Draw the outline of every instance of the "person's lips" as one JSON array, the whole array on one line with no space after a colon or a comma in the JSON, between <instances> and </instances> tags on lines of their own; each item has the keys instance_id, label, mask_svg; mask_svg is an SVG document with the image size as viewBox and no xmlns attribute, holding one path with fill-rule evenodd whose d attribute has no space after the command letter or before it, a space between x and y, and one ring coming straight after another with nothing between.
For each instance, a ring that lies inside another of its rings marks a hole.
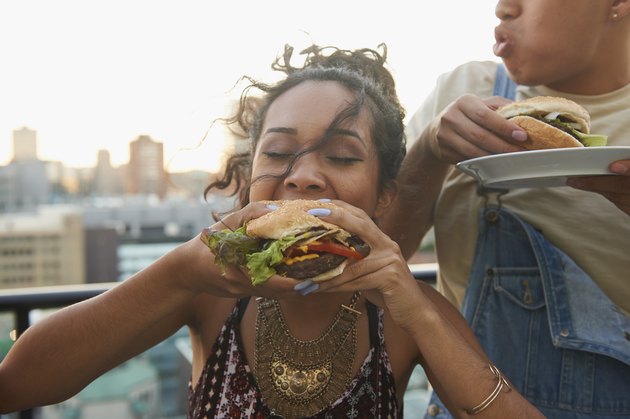
<instances>
[{"instance_id":1,"label":"person's lips","mask_svg":"<svg viewBox=\"0 0 630 419\"><path fill-rule=\"evenodd\" d=\"M496 42L493 46L493 51L496 56L500 58L506 58L510 53L512 44L506 32L500 25L495 28L495 38Z\"/></svg>"}]
</instances>

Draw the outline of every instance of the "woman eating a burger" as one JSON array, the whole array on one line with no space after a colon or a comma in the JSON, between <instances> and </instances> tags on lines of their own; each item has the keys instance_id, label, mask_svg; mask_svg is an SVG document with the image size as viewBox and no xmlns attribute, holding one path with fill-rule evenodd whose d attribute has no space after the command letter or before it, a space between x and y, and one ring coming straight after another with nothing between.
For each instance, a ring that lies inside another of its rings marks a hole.
<instances>
[{"instance_id":1,"label":"woman eating a burger","mask_svg":"<svg viewBox=\"0 0 630 419\"><path fill-rule=\"evenodd\" d=\"M300 66L292 65L293 51L289 46L273 66L287 76L276 84L253 83L245 91L234 119L249 149L230 158L224 176L208 190L237 187L241 205L206 232L173 250L148 267L102 295L64 309L36 324L20 337L0 366L0 413L59 402L75 394L100 375L167 338L185 324L189 328L193 351L189 418L232 417L401 417L403 395L414 366L421 363L435 390L458 417L533 418L542 416L510 384L481 349L459 312L430 286L415 281L397 245L378 228L379 219L396 194L396 174L405 153L403 110L397 98L393 78L385 66L386 50L349 50L313 46L304 51L306 61ZM289 268L304 261L312 264L299 273ZM324 270L315 267L326 258ZM263 93L259 97L250 94L256 89Z\"/></svg>"}]
</instances>

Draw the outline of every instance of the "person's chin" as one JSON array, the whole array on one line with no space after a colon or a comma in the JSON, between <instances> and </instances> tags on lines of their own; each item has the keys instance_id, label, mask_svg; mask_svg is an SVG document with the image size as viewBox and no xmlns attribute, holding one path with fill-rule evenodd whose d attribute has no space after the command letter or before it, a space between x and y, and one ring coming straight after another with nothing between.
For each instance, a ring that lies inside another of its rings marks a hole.
<instances>
[{"instance_id":1,"label":"person's chin","mask_svg":"<svg viewBox=\"0 0 630 419\"><path fill-rule=\"evenodd\" d=\"M535 69L533 72L528 70L527 63L519 63L516 54L512 54L508 57L502 58L503 63L507 70L509 74L512 81L519 85L531 86L540 84L539 81L539 77L535 73Z\"/></svg>"}]
</instances>

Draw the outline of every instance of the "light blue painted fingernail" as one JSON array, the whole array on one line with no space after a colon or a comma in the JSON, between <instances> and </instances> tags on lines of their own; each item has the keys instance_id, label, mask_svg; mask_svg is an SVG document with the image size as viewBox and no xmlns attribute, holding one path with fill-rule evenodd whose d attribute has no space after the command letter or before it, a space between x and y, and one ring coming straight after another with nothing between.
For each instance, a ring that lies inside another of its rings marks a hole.
<instances>
[{"instance_id":1,"label":"light blue painted fingernail","mask_svg":"<svg viewBox=\"0 0 630 419\"><path fill-rule=\"evenodd\" d=\"M266 204L266 208L267 208L271 210L276 210L278 208L277 205L273 204Z\"/></svg>"},{"instance_id":2,"label":"light blue painted fingernail","mask_svg":"<svg viewBox=\"0 0 630 419\"><path fill-rule=\"evenodd\" d=\"M314 283L309 279L307 279L295 285L293 289L298 292L310 286L310 285Z\"/></svg>"},{"instance_id":3,"label":"light blue painted fingernail","mask_svg":"<svg viewBox=\"0 0 630 419\"><path fill-rule=\"evenodd\" d=\"M303 296L305 296L319 289L320 285L318 283L314 283L299 293Z\"/></svg>"},{"instance_id":4,"label":"light blue painted fingernail","mask_svg":"<svg viewBox=\"0 0 630 419\"><path fill-rule=\"evenodd\" d=\"M318 199L318 201L323 202L331 202L331 199L325 198L320 198L322 199Z\"/></svg>"},{"instance_id":5,"label":"light blue painted fingernail","mask_svg":"<svg viewBox=\"0 0 630 419\"><path fill-rule=\"evenodd\" d=\"M317 217L324 216L328 216L331 214L331 210L326 208L314 208L307 211L309 214Z\"/></svg>"}]
</instances>

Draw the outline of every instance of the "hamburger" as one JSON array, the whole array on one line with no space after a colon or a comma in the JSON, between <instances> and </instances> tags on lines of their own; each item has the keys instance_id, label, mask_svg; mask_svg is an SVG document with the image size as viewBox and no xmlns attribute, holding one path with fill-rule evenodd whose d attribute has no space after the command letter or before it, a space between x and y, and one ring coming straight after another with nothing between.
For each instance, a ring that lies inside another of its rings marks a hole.
<instances>
[{"instance_id":1,"label":"hamburger","mask_svg":"<svg viewBox=\"0 0 630 419\"><path fill-rule=\"evenodd\" d=\"M369 247L361 239L345 230L308 213L309 208L340 208L333 203L309 200L279 200L262 202L276 205L277 209L247 223L234 231L227 229L219 231L204 229L200 239L208 246L215 256L215 262L224 269L228 264L246 267L254 285L263 283L270 277L275 274L301 280L324 281L342 273L350 259L361 259L369 254Z\"/></svg>"},{"instance_id":2,"label":"hamburger","mask_svg":"<svg viewBox=\"0 0 630 419\"><path fill-rule=\"evenodd\" d=\"M547 96L540 96L520 101L513 102L496 110L499 114L517 124L527 132L528 140L518 144L529 150L574 147L606 146L607 137L603 135L590 134L590 115L582 106L566 98Z\"/></svg>"}]
</instances>

